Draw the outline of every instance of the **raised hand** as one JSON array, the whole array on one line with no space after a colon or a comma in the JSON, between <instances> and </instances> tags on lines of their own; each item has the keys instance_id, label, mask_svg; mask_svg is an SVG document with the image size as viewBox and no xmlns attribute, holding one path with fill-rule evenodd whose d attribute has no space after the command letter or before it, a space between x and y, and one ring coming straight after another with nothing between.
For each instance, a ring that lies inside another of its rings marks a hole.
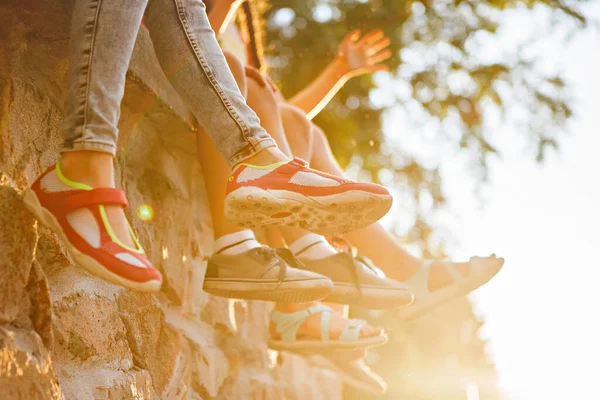
<instances>
[{"instance_id":1,"label":"raised hand","mask_svg":"<svg viewBox=\"0 0 600 400\"><path fill-rule=\"evenodd\" d=\"M392 54L389 49L390 39L386 37L382 30L375 30L363 35L358 29L348 34L339 46L338 55L338 59L342 64L344 71L344 76L349 78L368 73L372 73L378 71L388 71L389 67L380 63L390 58Z\"/></svg>"}]
</instances>

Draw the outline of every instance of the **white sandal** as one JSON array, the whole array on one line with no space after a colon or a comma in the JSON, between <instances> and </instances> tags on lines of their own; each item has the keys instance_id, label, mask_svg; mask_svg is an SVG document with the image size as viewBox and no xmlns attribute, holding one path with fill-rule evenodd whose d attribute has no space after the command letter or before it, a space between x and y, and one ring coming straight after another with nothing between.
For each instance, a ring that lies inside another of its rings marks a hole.
<instances>
[{"instance_id":1,"label":"white sandal","mask_svg":"<svg viewBox=\"0 0 600 400\"><path fill-rule=\"evenodd\" d=\"M402 320L411 320L416 319L424 315L438 306L457 297L465 295L484 284L497 274L504 264L504 259L493 256L485 258L477 257L472 257L469 262L470 268L469 274L465 276L458 272L452 263L448 262L441 262L453 279L453 283L432 291L429 290L428 283L430 272L430 268L435 261L431 260L426 260L410 279L404 282L415 296L415 300L413 304L397 311L397 316Z\"/></svg>"}]
</instances>

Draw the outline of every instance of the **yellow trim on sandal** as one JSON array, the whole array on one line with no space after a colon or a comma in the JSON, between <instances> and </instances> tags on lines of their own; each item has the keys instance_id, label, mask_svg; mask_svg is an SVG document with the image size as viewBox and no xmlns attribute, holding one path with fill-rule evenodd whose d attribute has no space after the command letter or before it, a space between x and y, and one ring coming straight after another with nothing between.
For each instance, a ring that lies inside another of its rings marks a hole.
<instances>
[{"instance_id":1,"label":"yellow trim on sandal","mask_svg":"<svg viewBox=\"0 0 600 400\"><path fill-rule=\"evenodd\" d=\"M57 176L62 183L70 187L82 190L88 191L93 189L94 188L90 186L82 183L78 183L70 180L63 175L60 165L60 161L57 161L55 171L56 169L56 172Z\"/></svg>"},{"instance_id":2,"label":"yellow trim on sandal","mask_svg":"<svg viewBox=\"0 0 600 400\"><path fill-rule=\"evenodd\" d=\"M240 166L245 166L257 169L268 169L275 168L288 163L293 160L286 160L288 161L283 161L264 166L255 165L247 163L242 163L238 164L238 168Z\"/></svg>"},{"instance_id":3,"label":"yellow trim on sandal","mask_svg":"<svg viewBox=\"0 0 600 400\"><path fill-rule=\"evenodd\" d=\"M99 205L99 209L100 213L104 226L112 241L127 250L136 253L140 254L144 254L144 251L139 244L136 238L128 221L127 222L130 233L134 242L138 248L134 248L126 245L118 238L112 229L107 217L105 209L103 205Z\"/></svg>"},{"instance_id":4,"label":"yellow trim on sandal","mask_svg":"<svg viewBox=\"0 0 600 400\"><path fill-rule=\"evenodd\" d=\"M135 248L125 245L115 234L108 220L105 209L103 205L98 205L101 218L105 228L109 235L112 241L127 250L139 254L144 254L144 250L141 246L128 221L127 222L129 232L137 248ZM57 176L62 183L72 188L87 191L93 190L93 187L85 184L72 181L65 177L60 167L60 161L58 161L55 168Z\"/></svg>"}]
</instances>

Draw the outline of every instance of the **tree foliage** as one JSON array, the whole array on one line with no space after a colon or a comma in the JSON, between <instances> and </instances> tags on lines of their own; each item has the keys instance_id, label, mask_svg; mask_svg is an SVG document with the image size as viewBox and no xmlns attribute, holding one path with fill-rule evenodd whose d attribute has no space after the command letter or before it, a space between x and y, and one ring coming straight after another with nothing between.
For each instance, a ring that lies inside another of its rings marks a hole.
<instances>
[{"instance_id":1,"label":"tree foliage","mask_svg":"<svg viewBox=\"0 0 600 400\"><path fill-rule=\"evenodd\" d=\"M560 74L549 74L526 52L530 43L522 43L508 54L496 54L488 49L483 56L481 50L493 45L501 19L508 9L522 8L526 13L542 9L556 24L573 30L586 24L586 19L576 8L582 1L548 0L272 0L265 14L270 72L286 96L291 96L309 83L336 54L338 42L351 30L358 28L364 31L380 28L392 39L391 78L364 76L352 79L315 121L326 132L338 160L345 166L354 162L373 180L392 186L402 186L417 203L426 197L431 205L427 210L417 209L413 228L407 239L425 243L430 232L426 214L443 206L446 199L441 188L440 165L434 162L427 163L403 150L401 134L405 127L433 126L438 142L469 154L474 178L478 183L486 180L489 158L500 153L491 136L490 123L508 123L516 126L531 150L532 156L542 161L548 149L556 148L567 119L571 116L567 86ZM403 109L403 119L383 132L383 115ZM549 32L539 32L541 38ZM383 82L385 87L374 85Z\"/></svg>"}]
</instances>

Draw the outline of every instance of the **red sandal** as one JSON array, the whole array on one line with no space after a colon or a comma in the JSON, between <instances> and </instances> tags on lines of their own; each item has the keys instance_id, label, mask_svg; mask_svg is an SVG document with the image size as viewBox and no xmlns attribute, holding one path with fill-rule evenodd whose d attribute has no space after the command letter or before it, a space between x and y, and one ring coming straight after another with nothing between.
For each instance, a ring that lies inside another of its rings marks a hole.
<instances>
[{"instance_id":1,"label":"red sandal","mask_svg":"<svg viewBox=\"0 0 600 400\"><path fill-rule=\"evenodd\" d=\"M70 181L61 172L59 162L46 170L34 183L31 188L25 190L24 201L27 209L45 226L57 234L67 247L73 259L78 265L94 275L113 283L138 291L149 292L159 291L163 279L159 271L151 265L130 226L128 227L136 247L134 248L123 244L114 233L108 221L104 205L119 205L126 208L128 203L123 190L111 188L93 188L87 185ZM68 213L85 207L92 213L100 231L99 245L94 246L77 233L67 219ZM69 190L50 192L41 187L41 181L53 171L61 182L70 188Z\"/></svg>"}]
</instances>

